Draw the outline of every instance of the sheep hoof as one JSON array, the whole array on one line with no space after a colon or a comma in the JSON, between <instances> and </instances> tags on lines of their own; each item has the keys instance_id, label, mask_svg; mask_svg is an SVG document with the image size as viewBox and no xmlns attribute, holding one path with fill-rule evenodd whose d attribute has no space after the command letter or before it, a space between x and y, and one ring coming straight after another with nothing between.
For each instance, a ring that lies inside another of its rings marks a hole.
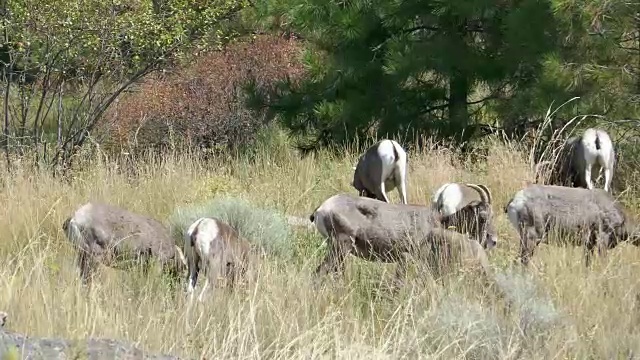
<instances>
[{"instance_id":1,"label":"sheep hoof","mask_svg":"<svg viewBox=\"0 0 640 360\"><path fill-rule=\"evenodd\" d=\"M0 311L0 328L4 326L6 323L8 316L8 314L6 312Z\"/></svg>"}]
</instances>

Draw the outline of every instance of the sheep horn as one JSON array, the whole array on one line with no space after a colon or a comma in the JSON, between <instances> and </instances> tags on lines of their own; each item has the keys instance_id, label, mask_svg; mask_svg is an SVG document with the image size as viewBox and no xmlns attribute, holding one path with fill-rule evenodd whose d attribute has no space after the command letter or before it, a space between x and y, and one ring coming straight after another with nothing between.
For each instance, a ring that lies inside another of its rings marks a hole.
<instances>
[{"instance_id":1,"label":"sheep horn","mask_svg":"<svg viewBox=\"0 0 640 360\"><path fill-rule=\"evenodd\" d=\"M467 183L466 185L471 188L477 191L481 197L481 201L486 203L491 204L491 195L489 190L485 185Z\"/></svg>"},{"instance_id":2,"label":"sheep horn","mask_svg":"<svg viewBox=\"0 0 640 360\"><path fill-rule=\"evenodd\" d=\"M492 196L490 190L485 185L481 184L477 184L478 186L479 187L485 191L487 196L488 204L491 204L492 202Z\"/></svg>"}]
</instances>

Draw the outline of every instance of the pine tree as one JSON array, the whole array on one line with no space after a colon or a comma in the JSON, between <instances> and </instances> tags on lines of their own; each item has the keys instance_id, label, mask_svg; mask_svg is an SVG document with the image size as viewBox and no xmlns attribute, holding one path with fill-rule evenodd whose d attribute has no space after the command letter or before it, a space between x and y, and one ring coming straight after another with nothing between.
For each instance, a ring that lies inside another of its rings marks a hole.
<instances>
[{"instance_id":1,"label":"pine tree","mask_svg":"<svg viewBox=\"0 0 640 360\"><path fill-rule=\"evenodd\" d=\"M503 117L513 123L532 123L544 116L546 110L553 102L555 107L576 96L581 98L556 113L556 128L578 114L589 114L602 115L611 120L638 118L640 114L640 9L639 3L616 1L554 0L554 5L556 21L558 25L559 37L562 41L556 53L544 62L544 70L535 85L519 93L508 103L501 104L493 109ZM593 118L582 126L591 126L597 119Z\"/></svg>"},{"instance_id":2,"label":"pine tree","mask_svg":"<svg viewBox=\"0 0 640 360\"><path fill-rule=\"evenodd\" d=\"M285 25L306 40L308 47L303 59L309 72L304 80L296 83L286 82L278 84L271 94L254 94L252 106L266 106L272 115L278 115L288 127L298 134L305 134L312 146L345 142L373 131L382 136L400 133L409 135L416 130L462 141L472 135L470 109L502 93L505 88L513 90L530 84L540 72L543 56L555 48L555 24L549 1L533 0L502 1L498 0L453 0L447 1L399 0L264 0L263 7L271 18L286 19ZM485 94L475 94L482 88Z\"/></svg>"}]
</instances>

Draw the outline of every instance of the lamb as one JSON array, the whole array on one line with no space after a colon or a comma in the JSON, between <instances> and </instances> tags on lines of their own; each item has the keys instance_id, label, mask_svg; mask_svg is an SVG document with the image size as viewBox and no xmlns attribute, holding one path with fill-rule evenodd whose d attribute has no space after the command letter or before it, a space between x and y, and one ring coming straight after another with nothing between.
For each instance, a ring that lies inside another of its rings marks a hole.
<instances>
[{"instance_id":1,"label":"lamb","mask_svg":"<svg viewBox=\"0 0 640 360\"><path fill-rule=\"evenodd\" d=\"M338 194L327 199L310 215L310 220L327 240L329 249L324 259L315 271L316 275L343 273L345 258L349 253L369 261L394 262L398 263L395 282L397 286L404 274L409 256L425 255L436 279L449 267L454 266L457 261L469 262L480 269L487 276L490 272L487 256L481 245L462 234L442 228L440 215L430 207L424 206L385 203L379 200L353 196L346 194ZM444 254L449 256L438 257Z\"/></svg>"},{"instance_id":2,"label":"lamb","mask_svg":"<svg viewBox=\"0 0 640 360\"><path fill-rule=\"evenodd\" d=\"M389 202L386 192L397 188L401 198L402 204L407 204L406 185L406 178L407 156L403 148L394 140L384 139L371 146L360 158L357 164L354 168L354 175L352 185L358 191L360 196L377 199L382 201Z\"/></svg>"},{"instance_id":3,"label":"lamb","mask_svg":"<svg viewBox=\"0 0 640 360\"><path fill-rule=\"evenodd\" d=\"M432 205L443 217L443 225L446 227L453 226L468 233L474 238L486 249L492 249L497 243L497 232L493 223L492 198L489 189L484 185L478 184L446 183L434 192L432 199Z\"/></svg>"},{"instance_id":4,"label":"lamb","mask_svg":"<svg viewBox=\"0 0 640 360\"><path fill-rule=\"evenodd\" d=\"M87 285L91 283L97 267L101 263L112 268L127 269L134 263L156 261L161 265L162 269L177 278L187 267L186 260L180 248L176 246L168 230L158 221L149 217L131 212L113 205L97 202L88 202L77 209L74 214L63 222L62 228L68 238L77 250L77 262L83 284Z\"/></svg>"},{"instance_id":5,"label":"lamb","mask_svg":"<svg viewBox=\"0 0 640 360\"><path fill-rule=\"evenodd\" d=\"M204 270L207 278L198 299L201 302L210 283L216 280L220 276L227 280L229 285L233 286L238 279L246 273L246 267L249 259L250 245L248 241L241 237L230 225L215 217L204 217L195 221L188 229L185 235L185 251L188 261L189 273L187 279L187 291L191 301L200 270Z\"/></svg>"},{"instance_id":6,"label":"lamb","mask_svg":"<svg viewBox=\"0 0 640 360\"><path fill-rule=\"evenodd\" d=\"M582 188L593 189L592 176L592 170L595 166L596 173L600 173L604 170L605 183L604 190L610 192L615 162L615 151L611 140L608 134L603 130L599 129L589 128L580 136L573 136L566 141L553 168L549 184L554 185L582 187ZM549 162L545 161L536 166L538 172L539 168Z\"/></svg>"},{"instance_id":7,"label":"lamb","mask_svg":"<svg viewBox=\"0 0 640 360\"><path fill-rule=\"evenodd\" d=\"M585 246L585 265L589 267L592 250L597 244L599 254L604 255L606 250L614 248L620 242L628 240L635 245L639 245L638 236L634 234L633 226L619 203L617 203L609 193L601 189L592 190L552 185L529 184L514 195L505 208L512 226L519 232L521 240L520 251L520 260L523 265L527 266L535 248L542 239L546 239L550 231L556 230L559 235L579 235L572 244Z\"/></svg>"}]
</instances>

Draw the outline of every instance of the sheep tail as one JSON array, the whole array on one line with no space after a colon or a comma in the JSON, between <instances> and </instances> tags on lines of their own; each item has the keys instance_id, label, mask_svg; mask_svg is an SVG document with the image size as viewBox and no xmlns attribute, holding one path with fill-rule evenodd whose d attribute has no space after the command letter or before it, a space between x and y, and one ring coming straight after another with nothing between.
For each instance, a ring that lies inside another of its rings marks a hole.
<instances>
[{"instance_id":1,"label":"sheep tail","mask_svg":"<svg viewBox=\"0 0 640 360\"><path fill-rule=\"evenodd\" d=\"M190 235L189 238L191 247L195 247L195 242L196 244L197 237L199 230L199 224L198 224Z\"/></svg>"},{"instance_id":2,"label":"sheep tail","mask_svg":"<svg viewBox=\"0 0 640 360\"><path fill-rule=\"evenodd\" d=\"M514 198L510 199L508 203L505 205L504 209L504 213L508 213L508 210L509 206L513 200L513 199Z\"/></svg>"},{"instance_id":3,"label":"sheep tail","mask_svg":"<svg viewBox=\"0 0 640 360\"><path fill-rule=\"evenodd\" d=\"M64 221L63 226L63 230L66 234L68 239L75 245L79 245L83 241L83 237L82 232L77 223L73 219L71 216Z\"/></svg>"},{"instance_id":4,"label":"sheep tail","mask_svg":"<svg viewBox=\"0 0 640 360\"><path fill-rule=\"evenodd\" d=\"M399 159L399 155L396 147L395 144L392 143L393 152L394 156L394 163L398 161Z\"/></svg>"},{"instance_id":5,"label":"sheep tail","mask_svg":"<svg viewBox=\"0 0 640 360\"><path fill-rule=\"evenodd\" d=\"M315 214L322 205L319 205L321 206L316 207L309 217L310 222L313 223L314 223L315 219Z\"/></svg>"}]
</instances>

